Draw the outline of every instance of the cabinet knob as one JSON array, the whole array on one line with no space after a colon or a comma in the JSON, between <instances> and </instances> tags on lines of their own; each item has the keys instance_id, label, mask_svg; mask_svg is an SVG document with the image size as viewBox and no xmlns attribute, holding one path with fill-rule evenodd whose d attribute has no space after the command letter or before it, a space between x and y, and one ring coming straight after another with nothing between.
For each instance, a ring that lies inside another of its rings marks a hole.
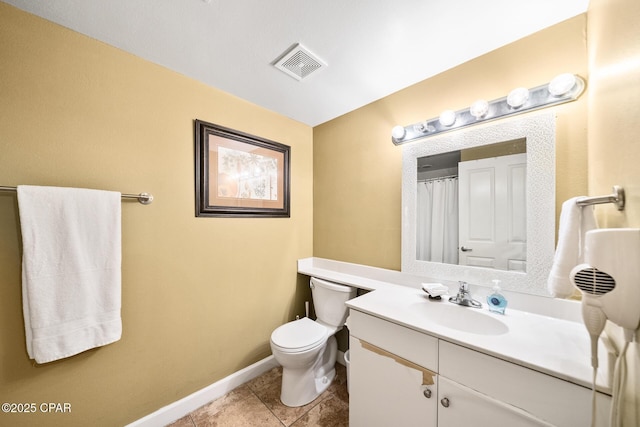
<instances>
[{"instance_id":1,"label":"cabinet knob","mask_svg":"<svg viewBox=\"0 0 640 427\"><path fill-rule=\"evenodd\" d=\"M442 406L446 408L449 407L450 403L448 398L444 397L446 398L441 399L441 402Z\"/></svg>"},{"instance_id":2,"label":"cabinet knob","mask_svg":"<svg viewBox=\"0 0 640 427\"><path fill-rule=\"evenodd\" d=\"M427 398L431 398L432 394L431 390L425 388L423 391L423 395Z\"/></svg>"}]
</instances>

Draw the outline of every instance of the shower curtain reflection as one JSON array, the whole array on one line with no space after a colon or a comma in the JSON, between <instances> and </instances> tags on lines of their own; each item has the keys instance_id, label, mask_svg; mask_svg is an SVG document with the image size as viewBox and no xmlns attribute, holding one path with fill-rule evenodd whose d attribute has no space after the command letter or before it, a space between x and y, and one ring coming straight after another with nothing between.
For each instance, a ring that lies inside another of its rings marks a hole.
<instances>
[{"instance_id":1,"label":"shower curtain reflection","mask_svg":"<svg viewBox=\"0 0 640 427\"><path fill-rule=\"evenodd\" d=\"M453 264L458 264L458 177L437 178L428 180L419 181L417 187L417 227L416 259L420 260Z\"/></svg>"}]
</instances>

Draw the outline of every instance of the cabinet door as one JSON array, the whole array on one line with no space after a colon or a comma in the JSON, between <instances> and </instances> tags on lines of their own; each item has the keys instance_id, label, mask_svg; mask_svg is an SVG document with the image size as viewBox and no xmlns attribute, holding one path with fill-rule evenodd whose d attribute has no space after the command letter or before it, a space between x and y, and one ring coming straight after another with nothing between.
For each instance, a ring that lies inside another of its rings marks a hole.
<instances>
[{"instance_id":1,"label":"cabinet door","mask_svg":"<svg viewBox=\"0 0 640 427\"><path fill-rule=\"evenodd\" d=\"M522 427L551 427L552 425L535 417L520 409L506 404L459 384L439 375L438 380L439 399L438 418L438 427L458 427L462 426L485 427L511 427L515 426Z\"/></svg>"},{"instance_id":2,"label":"cabinet door","mask_svg":"<svg viewBox=\"0 0 640 427\"><path fill-rule=\"evenodd\" d=\"M439 344L439 375L504 403L510 407L522 408L526 412L555 426L564 427L589 426L591 422L591 405L592 393L590 389L488 355L441 340ZM608 426L608 415L610 411L611 397L598 392L597 401L596 426Z\"/></svg>"},{"instance_id":3,"label":"cabinet door","mask_svg":"<svg viewBox=\"0 0 640 427\"><path fill-rule=\"evenodd\" d=\"M350 370L349 385L350 389L349 416L349 427L381 427L398 426L409 427L414 426L435 427L437 422L437 376L432 372L364 341L350 337Z\"/></svg>"}]
</instances>

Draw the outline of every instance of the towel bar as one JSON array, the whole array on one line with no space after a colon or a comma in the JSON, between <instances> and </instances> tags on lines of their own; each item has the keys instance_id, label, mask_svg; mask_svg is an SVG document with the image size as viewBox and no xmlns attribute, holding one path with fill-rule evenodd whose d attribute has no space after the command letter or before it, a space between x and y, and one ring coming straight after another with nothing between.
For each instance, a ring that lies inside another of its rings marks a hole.
<instances>
[{"instance_id":1,"label":"towel bar","mask_svg":"<svg viewBox=\"0 0 640 427\"><path fill-rule=\"evenodd\" d=\"M150 193L130 194L122 193L121 196L124 199L137 199L139 203L146 205L152 203L154 198ZM0 186L0 191L7 191L16 192L17 188L9 186Z\"/></svg>"},{"instance_id":2,"label":"towel bar","mask_svg":"<svg viewBox=\"0 0 640 427\"><path fill-rule=\"evenodd\" d=\"M575 201L578 206L586 206L598 204L610 203L614 203L619 211L624 210L625 204L625 193L623 188L614 184L612 194L604 196L592 197L584 197Z\"/></svg>"}]
</instances>

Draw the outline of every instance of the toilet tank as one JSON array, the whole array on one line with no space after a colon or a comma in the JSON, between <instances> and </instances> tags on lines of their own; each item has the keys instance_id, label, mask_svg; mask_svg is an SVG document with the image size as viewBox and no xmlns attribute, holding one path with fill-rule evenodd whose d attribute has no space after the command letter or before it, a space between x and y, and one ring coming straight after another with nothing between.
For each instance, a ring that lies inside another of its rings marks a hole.
<instances>
[{"instance_id":1,"label":"toilet tank","mask_svg":"<svg viewBox=\"0 0 640 427\"><path fill-rule=\"evenodd\" d=\"M357 288L330 282L312 277L310 281L313 302L317 320L327 325L338 327L342 327L345 323L348 312L348 308L345 304L346 301L355 297L357 292Z\"/></svg>"}]
</instances>

